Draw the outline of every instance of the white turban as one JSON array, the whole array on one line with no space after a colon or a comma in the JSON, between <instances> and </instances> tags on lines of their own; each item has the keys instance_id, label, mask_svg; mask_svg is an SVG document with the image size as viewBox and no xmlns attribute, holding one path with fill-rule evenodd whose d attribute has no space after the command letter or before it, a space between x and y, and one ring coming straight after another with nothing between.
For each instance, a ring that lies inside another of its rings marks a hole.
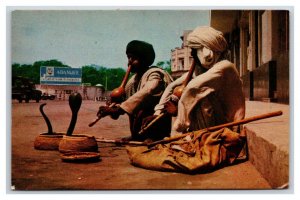
<instances>
[{"instance_id":1,"label":"white turban","mask_svg":"<svg viewBox=\"0 0 300 200\"><path fill-rule=\"evenodd\" d=\"M187 40L187 45L192 48L196 49L202 47L200 46L204 46L212 50L212 51L221 52L225 51L227 47L227 43L225 38L224 37L222 32L216 30L211 27L205 26L200 26L202 27L198 27L188 35Z\"/></svg>"}]
</instances>

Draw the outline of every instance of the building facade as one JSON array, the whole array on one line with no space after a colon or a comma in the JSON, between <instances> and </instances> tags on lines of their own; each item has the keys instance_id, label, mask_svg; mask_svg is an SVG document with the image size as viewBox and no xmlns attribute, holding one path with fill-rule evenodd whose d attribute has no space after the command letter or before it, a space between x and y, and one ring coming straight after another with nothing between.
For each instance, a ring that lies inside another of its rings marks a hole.
<instances>
[{"instance_id":1,"label":"building facade","mask_svg":"<svg viewBox=\"0 0 300 200\"><path fill-rule=\"evenodd\" d=\"M230 53L230 59L236 66L242 80L246 99L251 100L274 102L289 104L289 43L289 11L281 10L212 10L210 13L210 26L218 30L223 32L225 37L228 42ZM171 51L171 74L174 79L178 78L189 69L192 59L190 54L191 49L186 46L186 36L192 31L184 31L182 38L182 46Z\"/></svg>"},{"instance_id":2,"label":"building facade","mask_svg":"<svg viewBox=\"0 0 300 200\"><path fill-rule=\"evenodd\" d=\"M243 11L233 10L216 10L211 12L211 20L210 25L216 29L222 31L225 35L229 45L231 61L235 64L243 81L244 87L245 97L250 100L274 102L289 104L289 17L289 11L281 10L247 10Z\"/></svg>"},{"instance_id":3,"label":"building facade","mask_svg":"<svg viewBox=\"0 0 300 200\"><path fill-rule=\"evenodd\" d=\"M188 71L192 62L191 50L186 44L186 39L191 30L186 30L181 37L182 42L182 46L171 50L171 76L175 79L176 79L182 75L184 73Z\"/></svg>"},{"instance_id":4,"label":"building facade","mask_svg":"<svg viewBox=\"0 0 300 200\"><path fill-rule=\"evenodd\" d=\"M85 86L65 85L48 85L38 84L37 86L36 84L36 89L41 90L43 94L48 94L55 95L56 100L67 100L69 99L69 95L75 92L77 92L81 94L83 100L103 100L103 98L107 98L108 95L106 93L103 87L91 86Z\"/></svg>"}]
</instances>

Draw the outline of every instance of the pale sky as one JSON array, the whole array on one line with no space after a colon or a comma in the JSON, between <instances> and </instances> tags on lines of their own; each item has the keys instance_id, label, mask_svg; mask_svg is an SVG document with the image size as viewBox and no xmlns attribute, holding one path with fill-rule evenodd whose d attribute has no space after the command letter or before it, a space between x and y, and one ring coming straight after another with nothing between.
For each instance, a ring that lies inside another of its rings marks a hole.
<instances>
[{"instance_id":1,"label":"pale sky","mask_svg":"<svg viewBox=\"0 0 300 200\"><path fill-rule=\"evenodd\" d=\"M154 64L160 61L170 60L170 50L181 46L182 42L180 38L184 30L192 30L197 26L209 24L209 11L205 10L108 10L62 11L39 10L24 11L18 10L12 12L11 27L11 49L12 63L31 64L36 61L45 60L56 59L72 67L79 67L86 65L94 64L107 67L121 67L126 68L127 62L125 51L127 43L133 40L142 40L152 44L156 53Z\"/></svg>"}]
</instances>

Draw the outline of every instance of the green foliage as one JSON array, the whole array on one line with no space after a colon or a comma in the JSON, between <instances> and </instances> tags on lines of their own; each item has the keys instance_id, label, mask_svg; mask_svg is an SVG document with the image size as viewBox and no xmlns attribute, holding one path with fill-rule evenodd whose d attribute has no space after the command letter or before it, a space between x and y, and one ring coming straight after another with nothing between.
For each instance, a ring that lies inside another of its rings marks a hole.
<instances>
[{"instance_id":1,"label":"green foliage","mask_svg":"<svg viewBox=\"0 0 300 200\"><path fill-rule=\"evenodd\" d=\"M93 86L97 84L102 84L108 90L112 90L115 88L119 87L122 81L125 74L125 70L121 68L106 68L101 66L93 65L82 66L82 83L89 83ZM57 60L49 60L47 61L37 61L32 64L22 64L16 63L12 64L12 75L13 77L17 76L21 76L29 79L35 84L40 84L40 67L42 66L69 67L71 66L65 65L61 62Z\"/></svg>"},{"instance_id":2,"label":"green foliage","mask_svg":"<svg viewBox=\"0 0 300 200\"><path fill-rule=\"evenodd\" d=\"M121 83L126 72L124 68L107 68L102 66L92 65L86 65L82 67L82 83L90 83L93 87L97 84L101 84L108 90L112 90L120 86ZM40 72L40 66L47 66L66 67L70 68L70 66L66 65L61 62L57 60L53 59L54 60L41 61L37 61L32 64L22 64L16 63L12 64L12 76L21 76L29 79L35 84L39 84ZM156 64L166 71L171 73L170 61L161 61Z\"/></svg>"},{"instance_id":3,"label":"green foliage","mask_svg":"<svg viewBox=\"0 0 300 200\"><path fill-rule=\"evenodd\" d=\"M122 81L125 74L125 70L121 68L110 68L100 67L96 68L93 66L83 66L82 69L82 82L85 83L91 83L91 85L102 84L108 90L112 90L115 88L119 87Z\"/></svg>"},{"instance_id":4,"label":"green foliage","mask_svg":"<svg viewBox=\"0 0 300 200\"><path fill-rule=\"evenodd\" d=\"M51 66L62 67L66 67L70 68L69 66L65 65L61 62L53 59L54 60L43 61L39 61L35 62L32 64L21 64L23 65L16 63L12 64L12 76L21 76L30 80L35 84L39 84L40 82L40 67L43 66Z\"/></svg>"},{"instance_id":5,"label":"green foliage","mask_svg":"<svg viewBox=\"0 0 300 200\"><path fill-rule=\"evenodd\" d=\"M101 82L102 82L102 77L101 77L99 72L96 68L89 66L83 66L82 69L82 82L85 83L91 83L91 85L95 85Z\"/></svg>"},{"instance_id":6,"label":"green foliage","mask_svg":"<svg viewBox=\"0 0 300 200\"><path fill-rule=\"evenodd\" d=\"M171 74L171 62L169 61L160 61L159 63L158 61L156 65L159 67L160 67L166 71L170 74Z\"/></svg>"},{"instance_id":7,"label":"green foliage","mask_svg":"<svg viewBox=\"0 0 300 200\"><path fill-rule=\"evenodd\" d=\"M107 86L108 90L113 90L113 89L118 87L120 86L123 79L125 75L126 71L124 69L120 68L109 68L111 69L107 69Z\"/></svg>"}]
</instances>

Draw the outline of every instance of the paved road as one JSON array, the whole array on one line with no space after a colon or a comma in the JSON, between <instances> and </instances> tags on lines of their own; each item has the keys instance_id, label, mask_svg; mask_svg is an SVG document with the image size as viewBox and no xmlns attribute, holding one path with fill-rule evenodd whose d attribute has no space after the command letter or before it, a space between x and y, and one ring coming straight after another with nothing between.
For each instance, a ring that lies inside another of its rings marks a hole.
<instances>
[{"instance_id":1,"label":"paved road","mask_svg":"<svg viewBox=\"0 0 300 200\"><path fill-rule=\"evenodd\" d=\"M190 175L178 173L153 171L135 167L130 164L125 148L111 144L98 143L101 156L101 161L92 163L67 163L62 161L58 151L42 151L33 149L33 143L35 139L40 133L47 132L47 127L39 111L39 105L44 102L48 102L44 109L50 120L55 132L66 132L71 118L71 112L67 101L43 101L39 103L32 102L19 104L18 102L12 102L12 117L11 140L12 144L11 157L11 181L12 189L17 191L32 190L108 190L131 189L137 190L154 189L270 189L268 184L248 161L244 162L205 174ZM90 101L83 101L78 117L78 121L73 134L85 134L112 139L120 137L129 136L129 129L127 116L121 116L118 121L113 120L108 117L101 120L93 127L88 127L89 123L94 120L98 108L101 103Z\"/></svg>"}]
</instances>

